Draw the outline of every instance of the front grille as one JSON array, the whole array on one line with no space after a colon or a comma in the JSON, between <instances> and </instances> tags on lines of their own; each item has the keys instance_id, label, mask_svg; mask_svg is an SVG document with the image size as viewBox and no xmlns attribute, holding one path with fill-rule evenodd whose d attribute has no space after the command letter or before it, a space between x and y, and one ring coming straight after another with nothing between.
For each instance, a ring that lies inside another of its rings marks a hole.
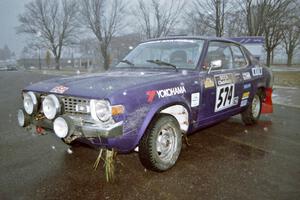
<instances>
[{"instance_id":1,"label":"front grille","mask_svg":"<svg viewBox=\"0 0 300 200\"><path fill-rule=\"evenodd\" d=\"M64 105L64 111L67 113L89 113L90 111L89 109L90 101L86 99L75 97L61 97L61 99Z\"/></svg>"}]
</instances>

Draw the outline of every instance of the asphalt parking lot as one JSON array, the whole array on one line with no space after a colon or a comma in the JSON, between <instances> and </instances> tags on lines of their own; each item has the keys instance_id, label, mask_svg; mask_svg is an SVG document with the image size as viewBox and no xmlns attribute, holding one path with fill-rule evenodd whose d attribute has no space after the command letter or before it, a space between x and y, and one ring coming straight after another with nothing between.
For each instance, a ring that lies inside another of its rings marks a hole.
<instances>
[{"instance_id":1,"label":"asphalt parking lot","mask_svg":"<svg viewBox=\"0 0 300 200\"><path fill-rule=\"evenodd\" d=\"M116 173L117 179L115 183L111 184L106 183L102 167L95 171L91 168L99 152L84 145L78 145L71 147L72 151L68 151L68 147L52 134L40 136L17 127L16 112L21 103L21 90L25 85L48 78L50 76L23 72L0 72L0 187L0 200L11 199L273 199L300 199L300 108L283 105L275 105L273 114L262 117L260 122L254 126L243 126L239 116L234 117L222 123L203 130L189 137L191 146L185 146L175 167L165 173L157 173L145 170L140 163L136 153L118 156ZM296 93L297 99L300 94Z\"/></svg>"}]
</instances>

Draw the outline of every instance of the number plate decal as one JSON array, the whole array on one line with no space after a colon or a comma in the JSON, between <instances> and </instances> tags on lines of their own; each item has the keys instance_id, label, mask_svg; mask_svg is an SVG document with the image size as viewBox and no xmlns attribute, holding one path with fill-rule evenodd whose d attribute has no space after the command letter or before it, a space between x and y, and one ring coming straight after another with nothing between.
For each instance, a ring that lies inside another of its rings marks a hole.
<instances>
[{"instance_id":1,"label":"number plate decal","mask_svg":"<svg viewBox=\"0 0 300 200\"><path fill-rule=\"evenodd\" d=\"M225 84L227 85L223 85L216 88L216 95L215 112L217 112L233 106L236 105L236 101L234 99L235 89L234 84Z\"/></svg>"}]
</instances>

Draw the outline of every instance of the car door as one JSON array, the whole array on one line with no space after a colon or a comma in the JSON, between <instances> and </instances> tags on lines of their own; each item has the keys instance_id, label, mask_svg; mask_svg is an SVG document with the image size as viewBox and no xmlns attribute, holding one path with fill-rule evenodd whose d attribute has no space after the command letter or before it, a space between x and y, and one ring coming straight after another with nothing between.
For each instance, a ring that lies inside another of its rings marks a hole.
<instances>
[{"instance_id":1,"label":"car door","mask_svg":"<svg viewBox=\"0 0 300 200\"><path fill-rule=\"evenodd\" d=\"M240 46L236 44L232 44L231 46L233 57L233 65L236 74L240 74L240 83L242 83L241 87L239 88L241 92L241 98L239 104L241 109L244 109L242 108L248 105L248 103L249 99L252 94L253 90L252 92L253 86L252 87L253 78L250 63L245 54Z\"/></svg>"},{"instance_id":2,"label":"car door","mask_svg":"<svg viewBox=\"0 0 300 200\"><path fill-rule=\"evenodd\" d=\"M243 86L241 76L241 74L236 72L233 61L233 56L231 48L231 43L220 41L211 41L208 45L206 56L203 67L206 72L205 77L203 81L203 102L202 109L198 115L199 122L199 126L212 123L219 119L225 118L231 116L234 111L239 107L239 103L242 94L241 89ZM220 68L213 69L211 64L221 62Z\"/></svg>"}]
</instances>

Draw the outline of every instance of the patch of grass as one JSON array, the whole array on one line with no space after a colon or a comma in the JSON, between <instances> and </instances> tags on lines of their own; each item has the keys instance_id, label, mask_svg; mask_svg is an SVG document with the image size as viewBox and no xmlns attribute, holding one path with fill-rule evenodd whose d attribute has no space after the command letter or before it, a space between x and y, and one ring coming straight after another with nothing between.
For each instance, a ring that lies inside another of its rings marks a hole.
<instances>
[{"instance_id":1,"label":"patch of grass","mask_svg":"<svg viewBox=\"0 0 300 200\"><path fill-rule=\"evenodd\" d=\"M296 87L300 88L300 72L290 71L288 72L273 72L274 78L274 85L284 86L291 87Z\"/></svg>"},{"instance_id":2,"label":"patch of grass","mask_svg":"<svg viewBox=\"0 0 300 200\"><path fill-rule=\"evenodd\" d=\"M99 154L93 166L94 170L96 170L101 160L103 160L104 164L105 173L106 181L109 182L114 182L115 180L115 162L117 154L117 153L114 149L110 150L106 149L100 149ZM104 152L105 154L103 159L102 155L104 150Z\"/></svg>"}]
</instances>

